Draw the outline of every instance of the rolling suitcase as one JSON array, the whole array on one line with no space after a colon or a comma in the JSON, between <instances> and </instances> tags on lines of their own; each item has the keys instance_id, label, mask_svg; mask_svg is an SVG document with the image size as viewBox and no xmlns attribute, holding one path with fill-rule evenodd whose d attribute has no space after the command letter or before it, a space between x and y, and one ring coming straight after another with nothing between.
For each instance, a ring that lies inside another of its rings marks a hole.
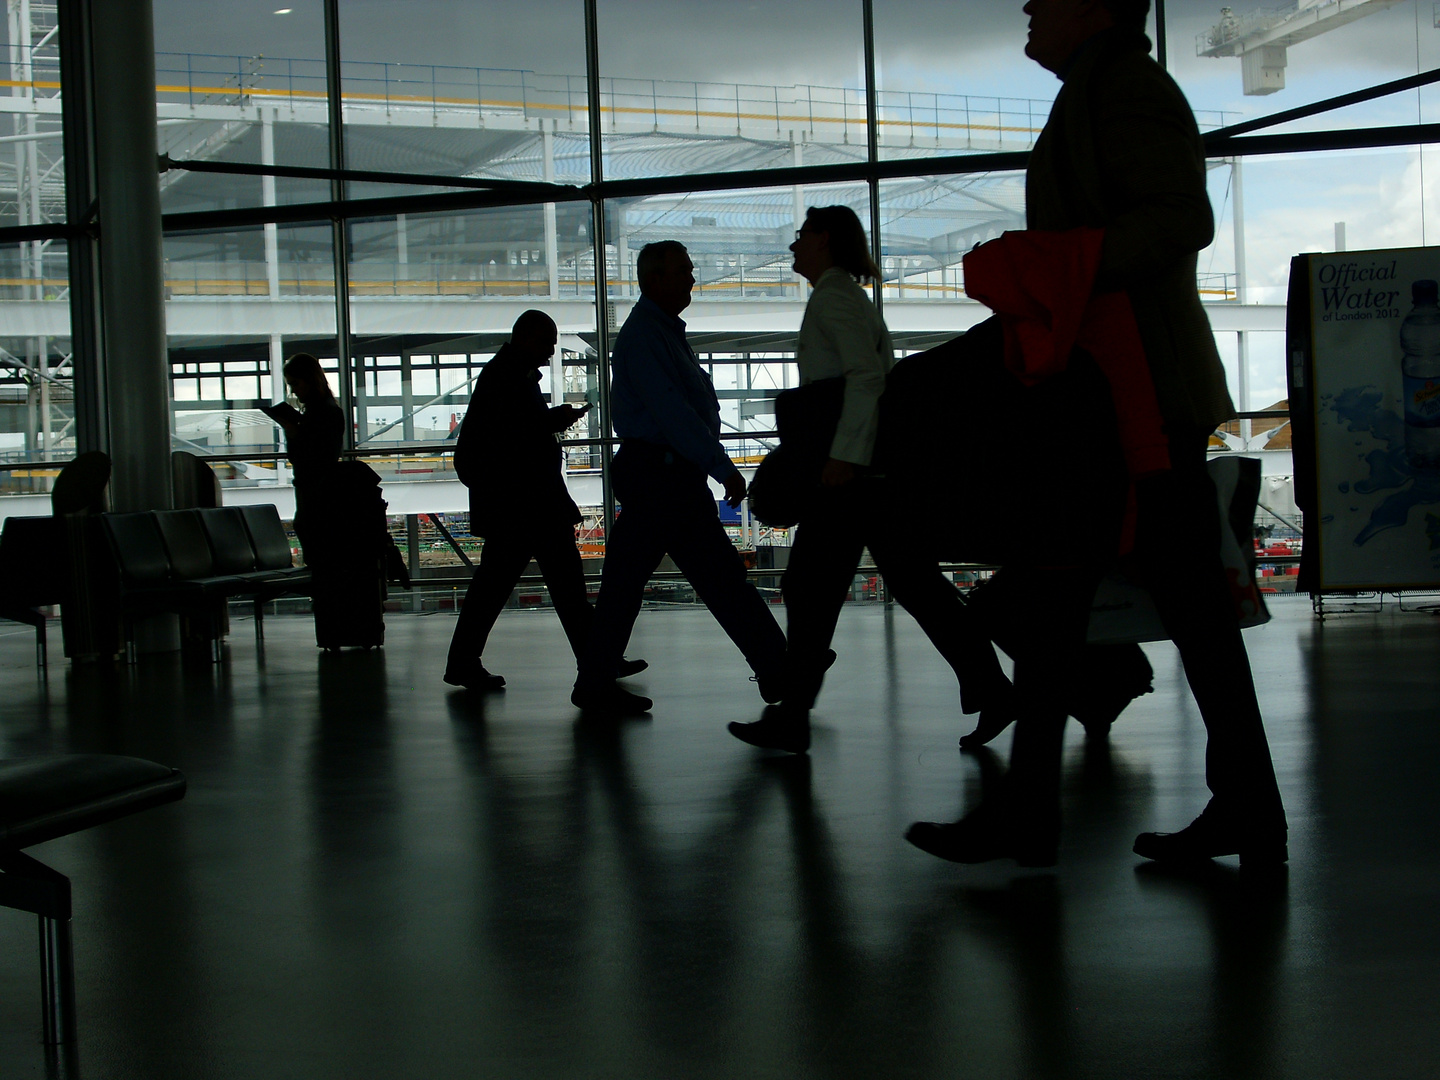
<instances>
[{"instance_id":1,"label":"rolling suitcase","mask_svg":"<svg viewBox=\"0 0 1440 1080\"><path fill-rule=\"evenodd\" d=\"M377 557L366 562L355 560L346 565L316 569L312 576L312 604L317 644L321 649L336 650L343 647L378 648L384 644L383 608L386 592L381 560Z\"/></svg>"},{"instance_id":2,"label":"rolling suitcase","mask_svg":"<svg viewBox=\"0 0 1440 1080\"><path fill-rule=\"evenodd\" d=\"M393 545L385 521L386 504L381 497L379 476L363 462L345 461L335 466L323 505L321 557L312 564L312 603L318 647L328 650L353 647L369 649L383 646L387 556Z\"/></svg>"}]
</instances>

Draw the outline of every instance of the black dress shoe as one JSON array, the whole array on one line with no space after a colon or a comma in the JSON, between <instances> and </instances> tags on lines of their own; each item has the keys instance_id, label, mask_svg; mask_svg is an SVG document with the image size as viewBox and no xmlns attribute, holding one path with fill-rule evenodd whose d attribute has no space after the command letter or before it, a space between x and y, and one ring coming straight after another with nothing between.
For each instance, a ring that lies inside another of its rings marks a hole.
<instances>
[{"instance_id":1,"label":"black dress shoe","mask_svg":"<svg viewBox=\"0 0 1440 1080\"><path fill-rule=\"evenodd\" d=\"M617 667L617 678L627 678L638 674L648 669L648 662L643 659L627 659L622 657Z\"/></svg>"},{"instance_id":2,"label":"black dress shoe","mask_svg":"<svg viewBox=\"0 0 1440 1080\"><path fill-rule=\"evenodd\" d=\"M748 723L732 722L728 725L729 732L741 741L754 746L797 754L806 754L810 745L810 731L808 715L804 712L773 705L765 709L760 720Z\"/></svg>"},{"instance_id":3,"label":"black dress shoe","mask_svg":"<svg viewBox=\"0 0 1440 1080\"><path fill-rule=\"evenodd\" d=\"M637 715L649 712L653 705L651 699L630 692L611 683L597 688L582 688L578 686L572 690L571 702L584 713L602 716L618 716Z\"/></svg>"},{"instance_id":4,"label":"black dress shoe","mask_svg":"<svg viewBox=\"0 0 1440 1080\"><path fill-rule=\"evenodd\" d=\"M1139 856L1159 862L1178 864L1203 862L1218 857L1238 855L1242 866L1280 866L1288 861L1287 831L1283 822L1277 826L1263 827L1248 826L1214 810L1212 804L1187 827L1175 833L1143 833L1136 837L1132 850Z\"/></svg>"},{"instance_id":5,"label":"black dress shoe","mask_svg":"<svg viewBox=\"0 0 1440 1080\"><path fill-rule=\"evenodd\" d=\"M913 845L934 856L954 862L972 864L1013 857L1021 867L1051 867L1057 863L1058 838L1053 836L1022 836L1015 830L1006 826L992 814L979 819L973 814L954 823L916 822L906 832L905 839Z\"/></svg>"},{"instance_id":6,"label":"black dress shoe","mask_svg":"<svg viewBox=\"0 0 1440 1080\"><path fill-rule=\"evenodd\" d=\"M465 667L456 669L447 668L442 680L447 684L461 687L474 691L497 691L503 689L506 685L505 677L488 672L478 660Z\"/></svg>"}]
</instances>

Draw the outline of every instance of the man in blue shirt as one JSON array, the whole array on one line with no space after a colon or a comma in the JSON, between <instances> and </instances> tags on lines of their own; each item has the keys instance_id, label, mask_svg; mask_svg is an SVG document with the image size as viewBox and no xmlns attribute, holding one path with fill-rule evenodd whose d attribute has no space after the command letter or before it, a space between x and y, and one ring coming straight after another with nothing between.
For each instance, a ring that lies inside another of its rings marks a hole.
<instances>
[{"instance_id":1,"label":"man in blue shirt","mask_svg":"<svg viewBox=\"0 0 1440 1080\"><path fill-rule=\"evenodd\" d=\"M617 337L612 354L612 425L622 444L612 466L612 483L622 510L609 537L594 624L581 662L571 702L587 711L630 713L648 711L652 701L616 686L617 670L642 602L645 585L664 555L668 553L750 664L766 700L779 700L785 640L769 609L745 574L744 565L718 518L706 475L723 485L726 502L737 507L746 495L746 483L720 442L720 411L713 385L688 344L680 314L689 305L695 280L693 265L684 246L673 240L645 245L636 261L641 296Z\"/></svg>"}]
</instances>

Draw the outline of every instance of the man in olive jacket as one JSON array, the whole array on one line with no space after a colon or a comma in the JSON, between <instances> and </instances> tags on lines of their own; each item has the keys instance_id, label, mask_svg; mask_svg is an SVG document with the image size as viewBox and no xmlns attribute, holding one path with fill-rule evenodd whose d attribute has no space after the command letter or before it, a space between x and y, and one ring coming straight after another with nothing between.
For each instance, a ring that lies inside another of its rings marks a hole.
<instances>
[{"instance_id":1,"label":"man in olive jacket","mask_svg":"<svg viewBox=\"0 0 1440 1080\"><path fill-rule=\"evenodd\" d=\"M1177 645L1208 733L1207 780L1213 798L1198 819L1178 834L1146 833L1136 839L1135 853L1162 861L1191 861L1238 854L1245 863L1277 863L1286 860L1286 822L1228 581L1219 557L1220 524L1217 497L1205 466L1207 441L1216 426L1235 415L1215 341L1196 288L1197 253L1211 242L1215 225L1206 187L1205 151L1192 112L1175 82L1152 58L1144 31L1150 0L1029 0L1030 32L1025 53L1064 82L1026 168L1027 226L1035 230L1060 231L1081 227L1104 229L1096 291L1124 290L1131 301L1168 440L1172 469L1137 481L1137 540L1129 571L1149 586L1167 630ZM1060 707L1021 718L1012 754L1013 806L950 825L917 824L909 839L929 852L964 862L1014 855L1039 863L1053 861L1064 710Z\"/></svg>"},{"instance_id":2,"label":"man in olive jacket","mask_svg":"<svg viewBox=\"0 0 1440 1080\"><path fill-rule=\"evenodd\" d=\"M539 388L540 369L553 355L558 339L556 324L543 312L528 309L515 322L510 340L483 368L457 438L454 461L457 474L469 489L471 532L485 539L480 562L468 591L451 641L444 682L477 690L501 689L506 680L486 670L480 659L494 623L532 558L537 562L566 635L577 657L587 639L593 617L575 538L575 526L582 518L565 485L562 450L555 436L577 422L590 406L547 406ZM645 668L645 661L622 661L621 675L632 675Z\"/></svg>"}]
</instances>

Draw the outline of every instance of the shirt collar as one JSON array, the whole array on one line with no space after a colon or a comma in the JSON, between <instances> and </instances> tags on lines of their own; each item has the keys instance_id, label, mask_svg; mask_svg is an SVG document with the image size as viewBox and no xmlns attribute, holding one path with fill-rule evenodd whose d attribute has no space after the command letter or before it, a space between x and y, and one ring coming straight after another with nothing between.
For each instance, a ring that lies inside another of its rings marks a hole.
<instances>
[{"instance_id":1,"label":"shirt collar","mask_svg":"<svg viewBox=\"0 0 1440 1080\"><path fill-rule=\"evenodd\" d=\"M813 287L817 289L828 281L833 283L852 278L841 266L832 266L825 270L816 281Z\"/></svg>"},{"instance_id":2,"label":"shirt collar","mask_svg":"<svg viewBox=\"0 0 1440 1080\"><path fill-rule=\"evenodd\" d=\"M651 317L656 319L676 330L683 335L686 330L687 324L677 316L672 315L662 309L652 300L648 296L642 295L636 303L636 308L643 310Z\"/></svg>"}]
</instances>

